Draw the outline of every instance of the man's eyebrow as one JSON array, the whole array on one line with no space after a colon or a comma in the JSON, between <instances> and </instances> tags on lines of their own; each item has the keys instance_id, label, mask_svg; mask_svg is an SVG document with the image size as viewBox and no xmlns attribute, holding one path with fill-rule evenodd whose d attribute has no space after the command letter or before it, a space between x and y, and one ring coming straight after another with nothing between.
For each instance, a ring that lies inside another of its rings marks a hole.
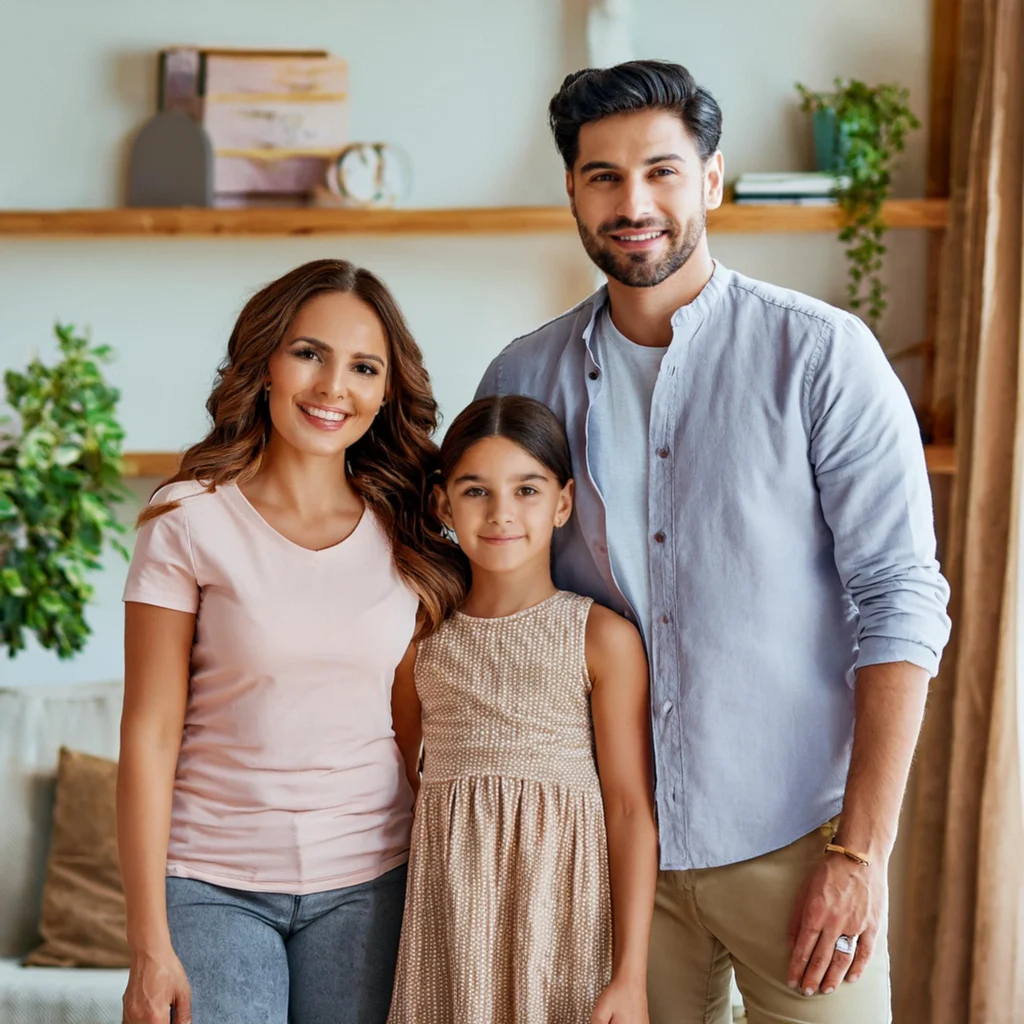
<instances>
[{"instance_id":1,"label":"man's eyebrow","mask_svg":"<svg viewBox=\"0 0 1024 1024\"><path fill-rule=\"evenodd\" d=\"M580 173L587 173L594 170L618 170L618 165L608 162L595 160L584 164L580 169Z\"/></svg>"},{"instance_id":2,"label":"man's eyebrow","mask_svg":"<svg viewBox=\"0 0 1024 1024\"><path fill-rule=\"evenodd\" d=\"M671 162L686 163L685 157L675 153L666 153L650 157L644 160L644 166L652 166L660 163ZM587 173L597 170L620 170L619 165L606 161L595 160L589 161L580 168L580 173Z\"/></svg>"}]
</instances>

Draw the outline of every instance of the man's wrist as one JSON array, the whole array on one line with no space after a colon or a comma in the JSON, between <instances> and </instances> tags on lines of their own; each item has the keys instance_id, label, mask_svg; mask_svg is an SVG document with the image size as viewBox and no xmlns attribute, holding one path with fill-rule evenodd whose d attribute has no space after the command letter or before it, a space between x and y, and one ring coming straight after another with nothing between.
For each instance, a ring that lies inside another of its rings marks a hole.
<instances>
[{"instance_id":1,"label":"man's wrist","mask_svg":"<svg viewBox=\"0 0 1024 1024\"><path fill-rule=\"evenodd\" d=\"M887 864L890 858L892 849L892 842L883 836L866 832L860 833L853 829L845 829L841 823L839 828L831 840L831 845L839 846L853 853L866 860L873 866L879 864ZM841 853L830 853L829 856L842 857L847 860ZM850 859L849 863L853 866L854 862Z\"/></svg>"}]
</instances>

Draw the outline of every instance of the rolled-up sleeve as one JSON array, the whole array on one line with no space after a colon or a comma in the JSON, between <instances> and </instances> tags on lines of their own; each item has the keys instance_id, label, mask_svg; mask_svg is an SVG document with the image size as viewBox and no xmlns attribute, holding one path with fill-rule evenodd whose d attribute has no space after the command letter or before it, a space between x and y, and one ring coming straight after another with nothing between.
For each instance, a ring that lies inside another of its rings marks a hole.
<instances>
[{"instance_id":1,"label":"rolled-up sleeve","mask_svg":"<svg viewBox=\"0 0 1024 1024\"><path fill-rule=\"evenodd\" d=\"M873 335L857 318L850 317L824 327L803 380L811 456L825 519L833 534L835 559L839 574L859 613L857 669L879 663L908 661L935 675L951 628L946 609L950 591L937 562L931 491L918 426L908 396Z\"/></svg>"}]
</instances>

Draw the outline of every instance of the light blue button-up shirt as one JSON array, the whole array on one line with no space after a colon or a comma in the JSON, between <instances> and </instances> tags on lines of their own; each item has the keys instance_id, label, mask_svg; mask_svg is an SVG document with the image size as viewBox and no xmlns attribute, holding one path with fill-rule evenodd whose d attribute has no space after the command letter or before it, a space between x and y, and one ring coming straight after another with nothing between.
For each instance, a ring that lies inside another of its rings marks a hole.
<instances>
[{"instance_id":1,"label":"light blue button-up shirt","mask_svg":"<svg viewBox=\"0 0 1024 1024\"><path fill-rule=\"evenodd\" d=\"M931 494L918 427L908 397L872 334L856 317L803 295L752 280L719 266L699 296L672 316L673 337L655 385L648 431L638 424L637 443L649 444L648 522L635 525L648 533L651 589L650 621L642 624L651 666L651 695L662 869L690 869L737 862L784 847L841 811L853 736L855 671L865 665L906 660L935 673L949 633L948 588L936 561ZM614 577L609 556L605 508L593 478L587 419L597 394L616 387L593 358L590 334L608 293L603 289L569 312L509 345L489 366L477 395L524 393L547 403L567 426L577 487L575 515L555 538L554 573L557 586L589 595L633 619L632 602Z\"/></svg>"}]
</instances>

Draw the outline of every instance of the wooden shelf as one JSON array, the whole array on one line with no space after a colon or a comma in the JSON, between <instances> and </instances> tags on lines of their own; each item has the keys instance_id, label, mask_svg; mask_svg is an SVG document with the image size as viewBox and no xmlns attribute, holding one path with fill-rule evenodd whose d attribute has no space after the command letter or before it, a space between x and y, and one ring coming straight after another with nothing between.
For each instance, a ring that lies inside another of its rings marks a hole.
<instances>
[{"instance_id":1,"label":"wooden shelf","mask_svg":"<svg viewBox=\"0 0 1024 1024\"><path fill-rule=\"evenodd\" d=\"M239 235L298 236L328 234L513 234L575 231L575 224L567 208L559 207L510 207L447 209L346 209L326 208L236 209L113 209L0 211L0 236L89 237L143 236L232 236ZM838 207L747 205L728 203L709 214L709 230L722 233L781 233L832 232L839 228L844 220ZM885 221L890 228L944 229L947 221L948 201L944 199L891 200L882 208Z\"/></svg>"},{"instance_id":2,"label":"wooden shelf","mask_svg":"<svg viewBox=\"0 0 1024 1024\"><path fill-rule=\"evenodd\" d=\"M956 450L954 445L926 445L925 450L926 460L930 474L934 475L951 476L956 474Z\"/></svg>"},{"instance_id":3,"label":"wooden shelf","mask_svg":"<svg viewBox=\"0 0 1024 1024\"><path fill-rule=\"evenodd\" d=\"M177 471L181 454L172 452L130 452L125 454L123 459L125 476L131 478L168 478ZM955 448L951 446L942 446L930 445L925 447L926 459L929 471L932 475L951 475L955 473Z\"/></svg>"},{"instance_id":4,"label":"wooden shelf","mask_svg":"<svg viewBox=\"0 0 1024 1024\"><path fill-rule=\"evenodd\" d=\"M123 456L123 466L125 478L154 478L165 479L175 474L179 468L181 455L176 452L126 452Z\"/></svg>"}]
</instances>

